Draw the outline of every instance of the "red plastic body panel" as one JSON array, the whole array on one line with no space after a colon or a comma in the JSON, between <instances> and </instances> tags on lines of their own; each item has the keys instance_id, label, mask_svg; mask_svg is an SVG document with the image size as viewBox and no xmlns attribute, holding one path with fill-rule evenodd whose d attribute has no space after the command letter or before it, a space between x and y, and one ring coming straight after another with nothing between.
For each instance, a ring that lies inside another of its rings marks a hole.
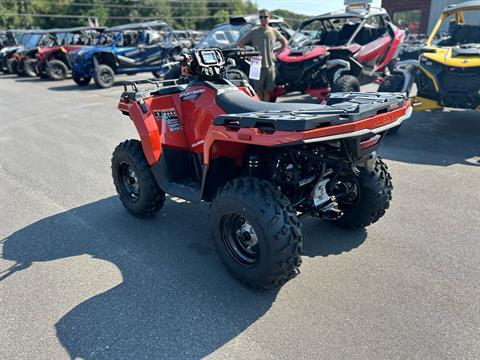
<instances>
[{"instance_id":1,"label":"red plastic body panel","mask_svg":"<svg viewBox=\"0 0 480 360\"><path fill-rule=\"evenodd\" d=\"M37 60L39 61L43 61L47 55L49 55L61 50L65 52L69 52L70 51L79 49L83 47L84 46L78 45L65 45L63 46L43 47L39 49L36 55Z\"/></svg>"},{"instance_id":2,"label":"red plastic body panel","mask_svg":"<svg viewBox=\"0 0 480 360\"><path fill-rule=\"evenodd\" d=\"M305 90L305 93L315 98L321 102L326 101L327 99L327 97L331 90L330 88L321 88L319 89L309 89Z\"/></svg>"},{"instance_id":3,"label":"red plastic body panel","mask_svg":"<svg viewBox=\"0 0 480 360\"><path fill-rule=\"evenodd\" d=\"M225 146L231 146L225 142L238 143L242 143L246 145L274 146L334 135L352 132L367 129L373 129L381 127L394 122L400 117L406 114L410 106L410 102L407 101L404 106L387 113L383 113L369 118L350 123L304 131L278 131L267 133L255 128L242 128L238 130L231 130L221 126L211 126L204 143L204 164L208 165L209 161L214 158L214 146L225 144Z\"/></svg>"},{"instance_id":4,"label":"red plastic body panel","mask_svg":"<svg viewBox=\"0 0 480 360\"><path fill-rule=\"evenodd\" d=\"M404 39L405 35L405 31L395 27L395 31L393 40L390 46L386 55L381 63L375 66L374 71L379 72L377 71L381 71L395 58L396 58L400 50L400 47Z\"/></svg>"},{"instance_id":5,"label":"red plastic body panel","mask_svg":"<svg viewBox=\"0 0 480 360\"><path fill-rule=\"evenodd\" d=\"M296 55L291 55L292 51L291 49L287 48L281 53L277 56L280 61L293 63L305 61L316 57L324 55L328 52L328 48L324 47L315 47L309 52L303 55L295 56Z\"/></svg>"},{"instance_id":6,"label":"red plastic body panel","mask_svg":"<svg viewBox=\"0 0 480 360\"><path fill-rule=\"evenodd\" d=\"M139 103L133 100L121 98L118 108L124 113L130 116L140 136L144 152L149 164L153 165L160 159L162 152L162 146L172 147L203 154L203 161L206 166L214 159L224 157L235 159L237 164L241 163L248 145L271 146L285 144L367 129L374 129L392 123L405 114L410 106L408 100L403 107L365 119L350 123L304 131L284 131L264 132L256 128L248 128L232 129L222 126L213 125L214 118L225 113L215 102L215 89L201 86L189 86L182 92L160 96L153 96L144 100L149 110L144 114ZM173 110L176 114L181 127L172 128L166 119L161 116L162 111L171 113ZM195 91L201 95L190 100L182 100L182 96L190 94ZM248 92L248 87L240 89L251 96L257 96Z\"/></svg>"},{"instance_id":7,"label":"red plastic body panel","mask_svg":"<svg viewBox=\"0 0 480 360\"><path fill-rule=\"evenodd\" d=\"M160 158L163 146L178 148L197 153L204 153L204 140L215 117L225 113L215 102L216 91L210 87L196 86L189 86L183 92L160 96L154 96L144 100L149 110L144 114L139 104L135 101L122 98L118 106L121 111L129 114L140 136L144 152L150 165L156 163ZM234 146L229 148L218 148L214 153L214 157L230 157L235 158L244 151L245 146L240 145L236 150ZM172 131L159 114L175 111L182 130ZM181 96L196 91L202 92L198 98L190 100L182 100ZM250 96L258 98L246 88L239 88Z\"/></svg>"},{"instance_id":8,"label":"red plastic body panel","mask_svg":"<svg viewBox=\"0 0 480 360\"><path fill-rule=\"evenodd\" d=\"M355 56L356 59L361 63L367 64L368 63L372 63L383 54L386 52L389 46L393 39L388 35L386 35L375 40L361 47L361 48Z\"/></svg>"}]
</instances>

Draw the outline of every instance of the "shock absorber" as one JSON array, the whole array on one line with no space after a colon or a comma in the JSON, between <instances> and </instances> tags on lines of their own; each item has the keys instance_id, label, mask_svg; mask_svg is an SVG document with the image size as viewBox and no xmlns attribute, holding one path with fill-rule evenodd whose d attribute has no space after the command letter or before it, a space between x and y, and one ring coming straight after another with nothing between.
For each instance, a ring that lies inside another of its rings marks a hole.
<instances>
[{"instance_id":1,"label":"shock absorber","mask_svg":"<svg viewBox=\"0 0 480 360\"><path fill-rule=\"evenodd\" d=\"M259 177L259 172L261 164L261 161L257 155L250 155L248 159L248 168L249 176L254 177Z\"/></svg>"}]
</instances>

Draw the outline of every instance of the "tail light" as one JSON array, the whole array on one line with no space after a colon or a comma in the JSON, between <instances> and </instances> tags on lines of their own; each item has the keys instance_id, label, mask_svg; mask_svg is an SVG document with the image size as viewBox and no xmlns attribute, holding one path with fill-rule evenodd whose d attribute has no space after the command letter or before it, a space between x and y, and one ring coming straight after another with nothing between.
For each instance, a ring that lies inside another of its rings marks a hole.
<instances>
[{"instance_id":1,"label":"tail light","mask_svg":"<svg viewBox=\"0 0 480 360\"><path fill-rule=\"evenodd\" d=\"M360 143L360 147L361 149L365 149L370 147L376 144L380 141L381 137L382 136L378 134L368 139L361 142Z\"/></svg>"}]
</instances>

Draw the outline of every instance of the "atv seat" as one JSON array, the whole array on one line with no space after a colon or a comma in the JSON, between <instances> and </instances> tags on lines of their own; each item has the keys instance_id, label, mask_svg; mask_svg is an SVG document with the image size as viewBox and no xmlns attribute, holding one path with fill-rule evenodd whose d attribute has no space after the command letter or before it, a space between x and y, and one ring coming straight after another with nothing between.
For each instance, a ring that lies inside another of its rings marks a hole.
<instances>
[{"instance_id":1,"label":"atv seat","mask_svg":"<svg viewBox=\"0 0 480 360\"><path fill-rule=\"evenodd\" d=\"M325 108L325 105L313 104L283 103L269 103L260 101L250 97L242 91L228 91L220 94L216 96L216 103L228 114L234 114L252 112L279 111L290 111L313 110L319 110Z\"/></svg>"}]
</instances>

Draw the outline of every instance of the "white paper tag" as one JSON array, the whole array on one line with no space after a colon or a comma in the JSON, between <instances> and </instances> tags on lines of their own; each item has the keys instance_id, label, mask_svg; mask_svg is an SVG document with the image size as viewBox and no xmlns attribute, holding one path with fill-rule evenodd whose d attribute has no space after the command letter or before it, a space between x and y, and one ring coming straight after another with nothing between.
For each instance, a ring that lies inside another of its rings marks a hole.
<instances>
[{"instance_id":1,"label":"white paper tag","mask_svg":"<svg viewBox=\"0 0 480 360\"><path fill-rule=\"evenodd\" d=\"M249 78L255 80L259 80L260 78L261 69L262 57L260 56L255 56L250 59L251 65L250 63L250 67Z\"/></svg>"}]
</instances>

